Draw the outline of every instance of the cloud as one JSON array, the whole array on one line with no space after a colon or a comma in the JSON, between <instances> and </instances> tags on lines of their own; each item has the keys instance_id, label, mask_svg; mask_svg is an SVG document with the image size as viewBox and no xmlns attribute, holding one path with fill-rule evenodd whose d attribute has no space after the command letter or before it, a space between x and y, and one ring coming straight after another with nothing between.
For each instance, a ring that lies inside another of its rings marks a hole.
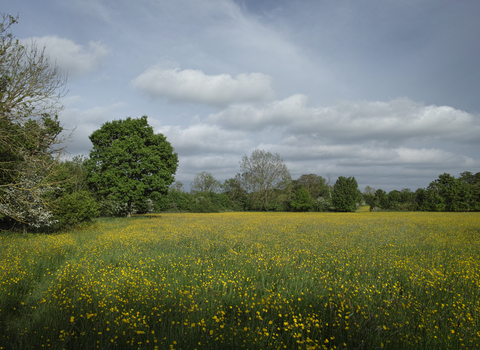
<instances>
[{"instance_id":1,"label":"cloud","mask_svg":"<svg viewBox=\"0 0 480 350\"><path fill-rule=\"evenodd\" d=\"M203 71L188 69L183 70L175 69L163 69L159 66L155 66L148 69L132 81L133 86L150 96L156 98L163 98L178 102L184 102L199 103L217 106L225 106L232 103L247 102L258 102L267 100L273 98L274 93L271 87L271 78L267 75L260 73L240 74L234 77L228 74L212 75L206 75Z\"/></svg>"},{"instance_id":2,"label":"cloud","mask_svg":"<svg viewBox=\"0 0 480 350\"><path fill-rule=\"evenodd\" d=\"M166 136L168 140L179 154L183 156L203 154L214 154L237 153L249 148L252 146L252 142L244 132L238 131L226 131L217 126L200 123L191 125L184 129L179 126L167 126L161 127L157 130Z\"/></svg>"},{"instance_id":3,"label":"cloud","mask_svg":"<svg viewBox=\"0 0 480 350\"><path fill-rule=\"evenodd\" d=\"M378 101L362 101L358 102L344 101L328 107L307 107L308 96L297 94L284 99L275 101L259 106L248 104L235 104L218 113L209 115L206 122L223 126L228 129L259 131L269 128L280 128L284 133L340 142L368 142L400 143L409 140L438 140L462 143L478 142L478 135L480 131L480 117L448 106L425 105L406 98L394 99L386 102Z\"/></svg>"},{"instance_id":4,"label":"cloud","mask_svg":"<svg viewBox=\"0 0 480 350\"><path fill-rule=\"evenodd\" d=\"M27 39L22 40L24 43L29 44L34 41L39 49L45 46L45 50L52 61L56 61L57 65L66 70L70 76L78 77L87 73L97 68L108 53L109 51L106 46L98 42L90 41L87 46L77 44L71 40L54 36L46 36L42 37L32 37L31 40Z\"/></svg>"},{"instance_id":5,"label":"cloud","mask_svg":"<svg viewBox=\"0 0 480 350\"><path fill-rule=\"evenodd\" d=\"M302 119L306 119L312 113L306 107L307 96L300 94L296 94L283 100L277 100L260 106L249 104L235 104L230 106L216 114L211 114L206 121L213 124L218 124L231 129L239 129L253 131L259 131L268 127L280 127L292 124Z\"/></svg>"},{"instance_id":6,"label":"cloud","mask_svg":"<svg viewBox=\"0 0 480 350\"><path fill-rule=\"evenodd\" d=\"M301 174L315 171L320 168L319 174L324 174L334 168L333 173L342 175L349 174L367 174L371 177L372 173L378 175L385 174L396 175L400 170L404 173L406 169L414 169L419 171L426 169L433 173L432 177L446 171L456 171L479 167L480 162L470 157L439 148L413 148L404 146L394 147L378 147L366 144L347 144L331 145L316 143L289 142L285 140L277 144L273 143L260 143L257 148L279 153L295 173Z\"/></svg>"},{"instance_id":7,"label":"cloud","mask_svg":"<svg viewBox=\"0 0 480 350\"><path fill-rule=\"evenodd\" d=\"M66 151L73 156L82 154L87 156L92 146L88 137L96 130L100 128L102 123L116 119L121 119L121 109L127 105L121 102L105 106L98 106L85 110L75 107L75 103L82 100L80 96L73 96L66 101L67 108L61 114L60 119L65 129L63 135L67 136L73 131L72 137L66 142L67 147Z\"/></svg>"}]
</instances>

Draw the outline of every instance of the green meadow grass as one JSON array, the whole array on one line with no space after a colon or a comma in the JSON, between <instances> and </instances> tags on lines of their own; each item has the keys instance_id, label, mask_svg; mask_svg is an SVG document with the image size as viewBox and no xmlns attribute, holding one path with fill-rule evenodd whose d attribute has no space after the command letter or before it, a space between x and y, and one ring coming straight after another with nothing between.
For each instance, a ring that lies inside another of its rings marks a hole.
<instances>
[{"instance_id":1,"label":"green meadow grass","mask_svg":"<svg viewBox=\"0 0 480 350\"><path fill-rule=\"evenodd\" d=\"M55 235L28 235L6 233L0 234L0 349L270 349L474 349L480 347L480 213L378 213L360 212L349 214L314 213L266 213L168 214L120 219L101 219L92 227Z\"/></svg>"}]
</instances>

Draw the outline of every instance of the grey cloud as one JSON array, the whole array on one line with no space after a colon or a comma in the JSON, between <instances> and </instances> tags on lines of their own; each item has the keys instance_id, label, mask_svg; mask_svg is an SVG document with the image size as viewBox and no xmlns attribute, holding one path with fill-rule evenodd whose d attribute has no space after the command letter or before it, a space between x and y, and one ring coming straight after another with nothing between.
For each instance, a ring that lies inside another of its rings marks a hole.
<instances>
[{"instance_id":1,"label":"grey cloud","mask_svg":"<svg viewBox=\"0 0 480 350\"><path fill-rule=\"evenodd\" d=\"M251 147L252 142L248 135L240 131L226 131L217 126L213 126L200 123L191 125L185 129L178 126L165 126L158 128L158 131L167 136L168 141L172 144L176 151L183 156L188 156L202 154L206 156L206 154L220 154L241 152L245 149Z\"/></svg>"},{"instance_id":2,"label":"grey cloud","mask_svg":"<svg viewBox=\"0 0 480 350\"><path fill-rule=\"evenodd\" d=\"M92 145L88 137L96 130L99 129L102 123L108 121L120 118L120 109L126 105L125 103L115 103L111 105L103 106L99 106L85 110L75 107L75 102L80 101L82 97L76 96L66 99L67 108L61 113L60 120L65 129L63 136L67 136L74 132L65 144L67 146L66 150L71 156L80 155L88 156Z\"/></svg>"},{"instance_id":3,"label":"grey cloud","mask_svg":"<svg viewBox=\"0 0 480 350\"><path fill-rule=\"evenodd\" d=\"M218 113L208 116L207 122L224 126L225 128L261 131L266 128L278 128L287 134L300 135L307 137L352 143L362 141L393 143L400 143L409 140L438 140L462 143L479 141L478 136L480 129L480 117L448 106L425 105L406 98L394 99L386 102L378 101L362 101L358 102L344 101L328 107L307 107L307 96L297 94L280 101L276 101L260 106L244 104L233 105Z\"/></svg>"}]
</instances>

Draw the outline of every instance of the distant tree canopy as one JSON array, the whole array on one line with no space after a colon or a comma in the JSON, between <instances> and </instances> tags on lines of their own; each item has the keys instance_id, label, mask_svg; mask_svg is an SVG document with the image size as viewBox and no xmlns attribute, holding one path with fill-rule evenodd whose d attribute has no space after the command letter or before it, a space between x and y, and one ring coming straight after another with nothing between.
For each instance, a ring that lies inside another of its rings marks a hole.
<instances>
[{"instance_id":1,"label":"distant tree canopy","mask_svg":"<svg viewBox=\"0 0 480 350\"><path fill-rule=\"evenodd\" d=\"M265 210L281 208L288 196L287 193L291 186L291 177L288 169L285 163L278 153L273 154L263 150L255 150L250 157L244 155L240 163L241 175L240 176L242 187L250 196L252 207L258 210Z\"/></svg>"},{"instance_id":2,"label":"distant tree canopy","mask_svg":"<svg viewBox=\"0 0 480 350\"><path fill-rule=\"evenodd\" d=\"M190 189L192 193L199 192L218 192L221 187L221 183L217 180L216 180L212 174L204 171L195 175L193 182L191 184Z\"/></svg>"},{"instance_id":3,"label":"distant tree canopy","mask_svg":"<svg viewBox=\"0 0 480 350\"><path fill-rule=\"evenodd\" d=\"M161 196L167 193L169 185L173 183L178 164L178 157L171 145L162 134L154 134L152 127L148 125L147 116L136 119L129 118L105 123L101 128L89 136L94 148L90 151L90 159L85 163L88 170L87 181L91 189L102 199L107 199L120 204L128 217L134 212L136 206L144 206L147 199L154 200L160 200Z\"/></svg>"},{"instance_id":4,"label":"distant tree canopy","mask_svg":"<svg viewBox=\"0 0 480 350\"><path fill-rule=\"evenodd\" d=\"M426 190L425 196L423 201L418 210L435 211L458 211L479 210L479 199L475 192L475 176L467 175L463 178L456 178L448 174L444 173L436 180L430 183Z\"/></svg>"},{"instance_id":5,"label":"distant tree canopy","mask_svg":"<svg viewBox=\"0 0 480 350\"><path fill-rule=\"evenodd\" d=\"M311 196L308 190L303 186L299 187L301 188L298 188L294 195L294 197L290 204L291 207L293 211L298 211L303 212L308 211L313 209L314 205L314 201Z\"/></svg>"},{"instance_id":6,"label":"distant tree canopy","mask_svg":"<svg viewBox=\"0 0 480 350\"><path fill-rule=\"evenodd\" d=\"M480 211L480 173L462 172L458 178L445 173L439 176L439 178L431 182L427 188L419 188L414 192L405 188L400 191L394 190L388 193L382 190L377 190L374 194L368 193L363 194L365 201L369 205L371 210L395 210L418 211Z\"/></svg>"},{"instance_id":7,"label":"distant tree canopy","mask_svg":"<svg viewBox=\"0 0 480 350\"><path fill-rule=\"evenodd\" d=\"M308 192L313 199L317 199L319 197L323 197L327 195L329 191L328 185L325 178L321 176L314 174L303 174L296 180L292 181L294 188L304 187Z\"/></svg>"}]
</instances>

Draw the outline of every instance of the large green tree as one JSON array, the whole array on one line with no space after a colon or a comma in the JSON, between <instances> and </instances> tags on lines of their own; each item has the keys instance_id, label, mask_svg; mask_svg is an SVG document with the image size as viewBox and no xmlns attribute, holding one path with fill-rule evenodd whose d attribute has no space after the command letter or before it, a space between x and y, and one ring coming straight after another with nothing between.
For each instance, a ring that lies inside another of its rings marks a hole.
<instances>
[{"instance_id":1,"label":"large green tree","mask_svg":"<svg viewBox=\"0 0 480 350\"><path fill-rule=\"evenodd\" d=\"M437 179L429 184L427 188L427 199L424 203L424 209L427 209L431 211L466 211L475 208L471 208L472 196L471 188L468 183L446 173L444 173Z\"/></svg>"},{"instance_id":2,"label":"large green tree","mask_svg":"<svg viewBox=\"0 0 480 350\"><path fill-rule=\"evenodd\" d=\"M332 201L336 211L343 212L354 212L356 209L356 205L360 198L360 193L358 189L358 185L356 179L353 177L346 177L340 176L334 185L333 192Z\"/></svg>"},{"instance_id":3,"label":"large green tree","mask_svg":"<svg viewBox=\"0 0 480 350\"><path fill-rule=\"evenodd\" d=\"M128 217L135 211L135 204L143 204L148 198L154 201L159 200L161 196L167 193L169 185L174 182L174 178L178 165L178 157L173 148L164 135L159 133L155 134L152 128L147 121L147 115L137 119L130 118L104 123L100 129L96 131L89 137L93 145L89 160L85 163L88 170L87 181L92 190L103 199L115 202Z\"/></svg>"}]
</instances>

